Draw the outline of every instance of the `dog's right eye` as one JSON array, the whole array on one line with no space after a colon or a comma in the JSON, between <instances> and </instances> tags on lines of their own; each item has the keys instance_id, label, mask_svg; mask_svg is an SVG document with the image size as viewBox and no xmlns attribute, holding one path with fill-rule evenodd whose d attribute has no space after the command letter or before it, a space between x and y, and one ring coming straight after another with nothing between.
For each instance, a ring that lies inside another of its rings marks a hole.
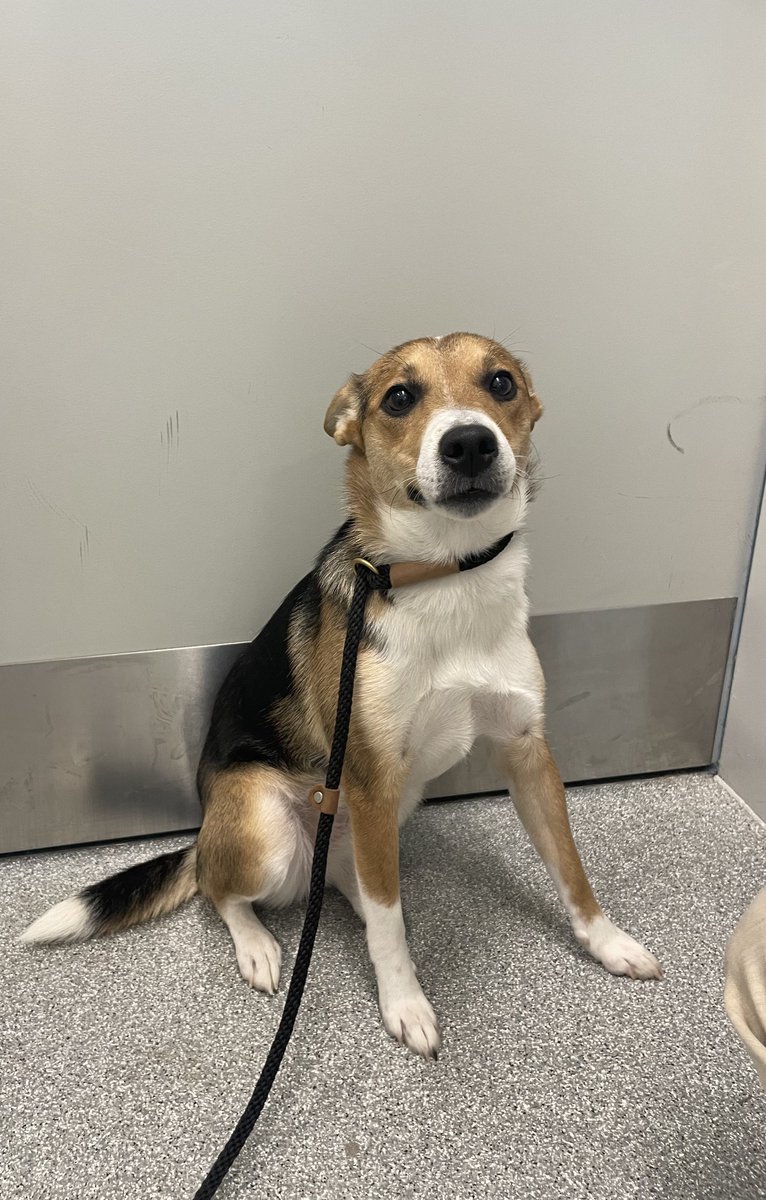
<instances>
[{"instance_id":1,"label":"dog's right eye","mask_svg":"<svg viewBox=\"0 0 766 1200\"><path fill-rule=\"evenodd\" d=\"M416 397L408 389L400 384L389 389L385 395L381 406L384 412L392 416L401 416L405 414L412 408L416 401Z\"/></svg>"}]
</instances>

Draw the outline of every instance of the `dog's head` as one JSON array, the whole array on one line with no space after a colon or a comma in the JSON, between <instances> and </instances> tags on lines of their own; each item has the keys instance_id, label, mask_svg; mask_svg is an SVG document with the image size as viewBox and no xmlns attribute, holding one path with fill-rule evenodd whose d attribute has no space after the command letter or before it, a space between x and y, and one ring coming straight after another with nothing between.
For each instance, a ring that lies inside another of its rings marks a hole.
<instances>
[{"instance_id":1,"label":"dog's head","mask_svg":"<svg viewBox=\"0 0 766 1200\"><path fill-rule=\"evenodd\" d=\"M364 486L389 510L430 510L457 522L469 522L510 497L527 470L531 430L543 411L526 368L499 343L475 334L455 333L444 337L413 340L390 350L361 375L354 375L332 400L325 419L325 429L339 444L353 446L352 474L364 475Z\"/></svg>"}]
</instances>

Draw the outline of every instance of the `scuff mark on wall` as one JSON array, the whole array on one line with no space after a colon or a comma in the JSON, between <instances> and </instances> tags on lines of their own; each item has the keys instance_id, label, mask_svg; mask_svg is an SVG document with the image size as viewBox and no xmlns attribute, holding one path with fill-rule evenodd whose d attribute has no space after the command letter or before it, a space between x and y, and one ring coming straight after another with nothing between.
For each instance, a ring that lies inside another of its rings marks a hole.
<instances>
[{"instance_id":1,"label":"scuff mark on wall","mask_svg":"<svg viewBox=\"0 0 766 1200\"><path fill-rule=\"evenodd\" d=\"M180 446L180 421L179 410L175 410L175 413L167 417L164 430L160 432L160 440L161 446L165 448L165 459L166 467L168 467L170 462L171 450L177 456Z\"/></svg>"},{"instance_id":2,"label":"scuff mark on wall","mask_svg":"<svg viewBox=\"0 0 766 1200\"><path fill-rule=\"evenodd\" d=\"M675 414L667 424L666 429L666 436L669 443L678 453L685 454L685 449L674 438L672 428L675 423L700 408L712 405L741 405L748 402L739 396L724 396L705 396L686 408Z\"/></svg>"},{"instance_id":3,"label":"scuff mark on wall","mask_svg":"<svg viewBox=\"0 0 766 1200\"><path fill-rule=\"evenodd\" d=\"M81 568L85 567L89 556L90 548L90 534L88 525L84 522L64 509L45 495L31 477L27 477L28 488L35 500L48 509L55 515L81 530L81 536L79 542L79 557Z\"/></svg>"},{"instance_id":4,"label":"scuff mark on wall","mask_svg":"<svg viewBox=\"0 0 766 1200\"><path fill-rule=\"evenodd\" d=\"M84 536L80 541L80 559L81 567L84 567L88 560L90 548L89 530L86 524Z\"/></svg>"},{"instance_id":5,"label":"scuff mark on wall","mask_svg":"<svg viewBox=\"0 0 766 1200\"><path fill-rule=\"evenodd\" d=\"M52 501L44 494L36 483L29 477L27 477L28 488L35 499L56 515L65 520L85 530L85 523L76 517L69 513L59 505Z\"/></svg>"}]
</instances>

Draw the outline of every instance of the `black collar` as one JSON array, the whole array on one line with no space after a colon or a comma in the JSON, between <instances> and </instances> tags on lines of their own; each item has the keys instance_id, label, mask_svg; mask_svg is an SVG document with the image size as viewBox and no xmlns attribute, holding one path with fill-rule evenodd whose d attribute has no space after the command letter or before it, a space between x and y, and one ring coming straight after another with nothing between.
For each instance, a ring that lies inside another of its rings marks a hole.
<instances>
[{"instance_id":1,"label":"black collar","mask_svg":"<svg viewBox=\"0 0 766 1200\"><path fill-rule=\"evenodd\" d=\"M510 543L514 535L514 531L505 535L487 549L481 552L466 557L458 561L458 570L461 572L473 569L486 564L491 561L501 553Z\"/></svg>"}]
</instances>

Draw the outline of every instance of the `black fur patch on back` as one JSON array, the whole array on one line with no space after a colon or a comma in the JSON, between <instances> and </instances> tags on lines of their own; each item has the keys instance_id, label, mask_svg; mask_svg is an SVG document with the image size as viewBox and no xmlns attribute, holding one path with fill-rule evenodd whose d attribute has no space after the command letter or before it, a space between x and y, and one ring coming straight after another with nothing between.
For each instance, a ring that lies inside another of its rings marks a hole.
<instances>
[{"instance_id":1,"label":"black fur patch on back","mask_svg":"<svg viewBox=\"0 0 766 1200\"><path fill-rule=\"evenodd\" d=\"M283 744L271 715L275 702L290 695L293 688L293 677L288 651L288 634L291 621L299 608L311 626L316 627L319 620L320 591L313 573L304 578L289 594L259 634L234 663L219 692L214 705L210 730L203 752L203 761L224 769L238 763L261 761L273 766L290 767L290 756Z\"/></svg>"},{"instance_id":2,"label":"black fur patch on back","mask_svg":"<svg viewBox=\"0 0 766 1200\"><path fill-rule=\"evenodd\" d=\"M203 750L198 779L201 785L207 767L222 770L240 763L260 762L286 770L305 768L307 764L295 761L295 751L285 744L273 715L276 703L294 695L295 684L289 650L291 629L300 631L298 642L305 645L316 635L319 626L322 600L335 604L345 613L350 602L354 584L353 558L362 554L353 522L350 518L337 531L319 554L313 571L303 578L289 594L262 630L233 665L219 692L214 705L210 728Z\"/></svg>"}]
</instances>

